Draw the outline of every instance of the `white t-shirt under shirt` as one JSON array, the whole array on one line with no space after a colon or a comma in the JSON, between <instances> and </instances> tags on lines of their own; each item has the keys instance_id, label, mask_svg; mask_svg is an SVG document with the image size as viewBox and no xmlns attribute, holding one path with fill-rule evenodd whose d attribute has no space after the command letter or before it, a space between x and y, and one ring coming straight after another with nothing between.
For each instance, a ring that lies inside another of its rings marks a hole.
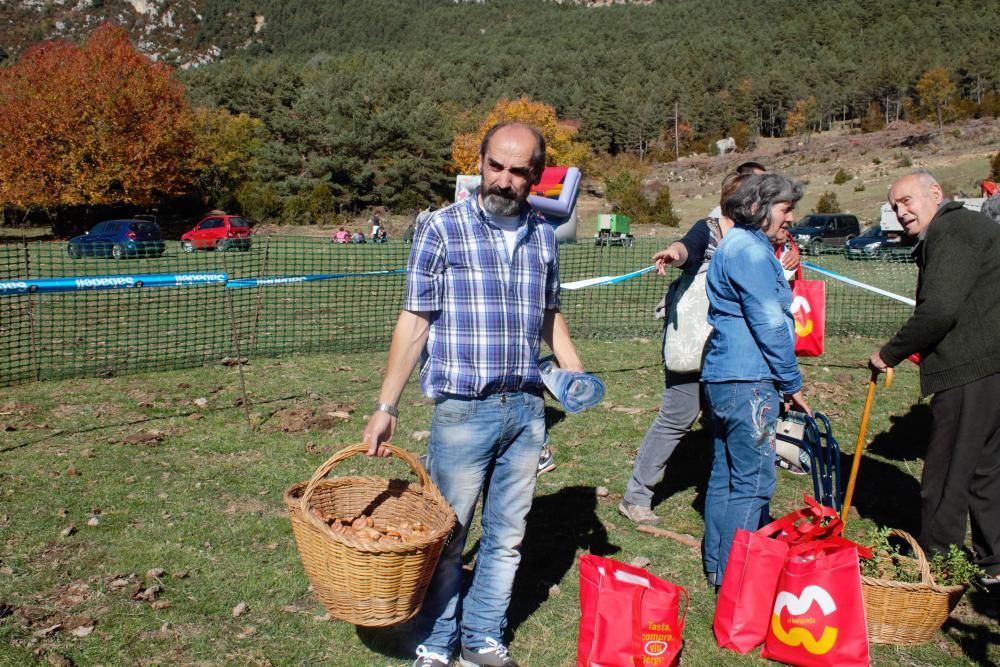
<instances>
[{"instance_id":1,"label":"white t-shirt under shirt","mask_svg":"<svg viewBox=\"0 0 1000 667\"><path fill-rule=\"evenodd\" d=\"M488 220L502 232L506 248L508 261L512 261L512 252L515 246L519 230L522 223L522 216L518 215L514 216L500 216L487 213Z\"/></svg>"}]
</instances>

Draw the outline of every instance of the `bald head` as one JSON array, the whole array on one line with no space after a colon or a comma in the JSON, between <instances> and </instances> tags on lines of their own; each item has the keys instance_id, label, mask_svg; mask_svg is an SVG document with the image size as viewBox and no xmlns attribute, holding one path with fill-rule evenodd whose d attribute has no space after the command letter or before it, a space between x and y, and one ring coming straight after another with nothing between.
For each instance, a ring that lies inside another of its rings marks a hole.
<instances>
[{"instance_id":1,"label":"bald head","mask_svg":"<svg viewBox=\"0 0 1000 667\"><path fill-rule=\"evenodd\" d=\"M539 182L545 161L545 147L544 140L536 129L519 123L497 125L488 131L482 143L479 164L482 180L480 191L480 201L486 211L497 216L512 216L520 214L524 210L530 188Z\"/></svg>"},{"instance_id":2,"label":"bald head","mask_svg":"<svg viewBox=\"0 0 1000 667\"><path fill-rule=\"evenodd\" d=\"M931 173L925 170L918 170L904 176L892 184L889 191L889 202L905 232L912 236L921 236L926 230L944 200L943 191L940 185Z\"/></svg>"},{"instance_id":3,"label":"bald head","mask_svg":"<svg viewBox=\"0 0 1000 667\"><path fill-rule=\"evenodd\" d=\"M490 128L482 139L479 152L480 158L484 158L494 138L499 134L503 139L521 141L530 141L533 146L531 154L531 166L534 178L539 179L545 167L546 157L546 143L544 137L538 129L533 126L523 123L510 121L498 123Z\"/></svg>"}]
</instances>

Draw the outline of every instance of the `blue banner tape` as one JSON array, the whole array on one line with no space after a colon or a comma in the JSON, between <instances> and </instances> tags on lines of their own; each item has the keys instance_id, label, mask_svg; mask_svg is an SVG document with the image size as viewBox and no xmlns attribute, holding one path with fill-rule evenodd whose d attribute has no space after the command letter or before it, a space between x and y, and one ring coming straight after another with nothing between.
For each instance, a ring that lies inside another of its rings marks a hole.
<instances>
[{"instance_id":1,"label":"blue banner tape","mask_svg":"<svg viewBox=\"0 0 1000 667\"><path fill-rule=\"evenodd\" d=\"M225 272L213 273L151 274L126 275L92 276L6 280L0 282L0 296L34 293L49 293L140 288L167 287L177 287L197 285L226 284L228 276Z\"/></svg>"},{"instance_id":2,"label":"blue banner tape","mask_svg":"<svg viewBox=\"0 0 1000 667\"><path fill-rule=\"evenodd\" d=\"M363 277L400 274L406 273L406 268L366 272L326 274L316 274L293 276L286 276L252 279L235 279L227 282L225 287L233 289L238 288L292 284L352 277Z\"/></svg>"}]
</instances>

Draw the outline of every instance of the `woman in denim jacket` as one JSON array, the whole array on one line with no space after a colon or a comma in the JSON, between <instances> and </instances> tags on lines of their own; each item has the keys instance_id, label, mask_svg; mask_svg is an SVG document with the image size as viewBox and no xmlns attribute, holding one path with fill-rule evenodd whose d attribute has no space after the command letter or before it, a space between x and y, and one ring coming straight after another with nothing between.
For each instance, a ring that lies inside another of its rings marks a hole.
<instances>
[{"instance_id":1,"label":"woman in denim jacket","mask_svg":"<svg viewBox=\"0 0 1000 667\"><path fill-rule=\"evenodd\" d=\"M775 487L775 427L782 402L790 402L799 410L810 412L801 393L802 381L794 353L794 322L790 309L792 294L772 245L785 226L794 220L793 209L803 193L799 184L775 173L751 176L731 195L722 201L722 213L736 223L720 244L708 268L707 287L710 302L709 322L713 327L701 377L711 409L714 438L713 464L706 495L703 555L708 583L720 586L736 529L756 530L761 524Z\"/></svg>"}]
</instances>

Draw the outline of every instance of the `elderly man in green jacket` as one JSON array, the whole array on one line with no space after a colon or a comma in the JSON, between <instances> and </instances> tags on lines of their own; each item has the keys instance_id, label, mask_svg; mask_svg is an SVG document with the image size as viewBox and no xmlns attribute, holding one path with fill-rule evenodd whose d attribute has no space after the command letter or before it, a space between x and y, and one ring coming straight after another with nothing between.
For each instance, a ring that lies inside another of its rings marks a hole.
<instances>
[{"instance_id":1,"label":"elderly man in green jacket","mask_svg":"<svg viewBox=\"0 0 1000 667\"><path fill-rule=\"evenodd\" d=\"M896 365L914 353L920 353L921 393L934 396L930 404L933 422L921 483L921 545L930 552L947 552L949 544L964 545L968 515L971 519L972 544L977 564L987 573L980 580L993 597L1000 593L1000 357L1000 226L981 214L964 208L959 202L945 201L941 186L929 172L920 169L897 180L889 190L889 201L907 234L920 238L913 254L918 266L917 301L914 313L895 336L869 358L870 366L879 372Z\"/></svg>"}]
</instances>

